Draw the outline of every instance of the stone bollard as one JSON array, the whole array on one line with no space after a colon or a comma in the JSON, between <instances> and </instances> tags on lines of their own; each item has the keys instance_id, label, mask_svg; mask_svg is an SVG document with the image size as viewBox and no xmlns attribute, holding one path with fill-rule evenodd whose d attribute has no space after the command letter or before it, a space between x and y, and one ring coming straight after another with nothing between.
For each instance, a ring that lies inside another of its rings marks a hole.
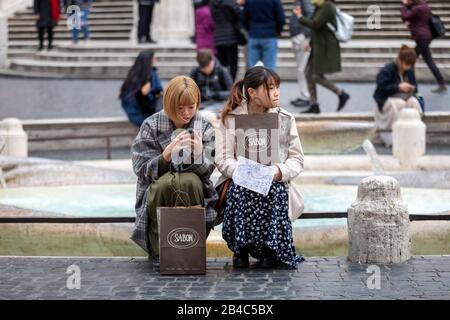
<instances>
[{"instance_id":1,"label":"stone bollard","mask_svg":"<svg viewBox=\"0 0 450 320\"><path fill-rule=\"evenodd\" d=\"M4 142L4 146L0 146L1 151L0 154L2 155L18 157L28 157L28 142L27 135L23 129L22 124L20 120L15 118L7 118L0 122L0 143Z\"/></svg>"},{"instance_id":2,"label":"stone bollard","mask_svg":"<svg viewBox=\"0 0 450 320\"><path fill-rule=\"evenodd\" d=\"M410 222L407 207L402 201L399 184L396 179L386 176L371 176L362 180L359 185L357 199L348 210L348 216L349 250L348 257L350 261L359 263L370 264L381 264L400 263L406 261L410 258L410 249L411 245L410 234Z\"/></svg>"},{"instance_id":3,"label":"stone bollard","mask_svg":"<svg viewBox=\"0 0 450 320\"><path fill-rule=\"evenodd\" d=\"M398 119L394 124L392 129L393 135L393 156L398 159L402 167L409 168L414 167L421 156L425 154L426 148L426 126L422 121L419 113L417 110L410 108L405 108L398 114Z\"/></svg>"}]
</instances>

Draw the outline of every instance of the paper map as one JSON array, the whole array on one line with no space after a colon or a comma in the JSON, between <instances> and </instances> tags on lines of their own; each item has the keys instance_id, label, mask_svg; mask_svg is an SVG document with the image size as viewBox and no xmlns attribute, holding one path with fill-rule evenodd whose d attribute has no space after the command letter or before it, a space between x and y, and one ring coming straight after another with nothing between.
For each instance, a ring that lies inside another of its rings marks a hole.
<instances>
[{"instance_id":1,"label":"paper map","mask_svg":"<svg viewBox=\"0 0 450 320\"><path fill-rule=\"evenodd\" d=\"M270 166L266 166L254 161L247 159L243 157L238 157L237 166L233 174L232 178L234 183L240 186L261 194L267 196L271 187L273 179L275 172L275 168Z\"/></svg>"}]
</instances>

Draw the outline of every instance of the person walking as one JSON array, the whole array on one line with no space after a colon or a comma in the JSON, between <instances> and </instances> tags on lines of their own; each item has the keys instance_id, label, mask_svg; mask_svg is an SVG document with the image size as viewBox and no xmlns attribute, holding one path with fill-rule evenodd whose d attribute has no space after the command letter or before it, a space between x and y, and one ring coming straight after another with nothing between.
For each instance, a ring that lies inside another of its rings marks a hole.
<instances>
[{"instance_id":1,"label":"person walking","mask_svg":"<svg viewBox=\"0 0 450 320\"><path fill-rule=\"evenodd\" d=\"M234 82L238 69L238 36L236 32L236 25L239 25L240 21L240 8L236 1L237 0L211 0L210 5L211 13L214 23L214 43L217 50L217 56L220 62L223 66L228 68Z\"/></svg>"},{"instance_id":2,"label":"person walking","mask_svg":"<svg viewBox=\"0 0 450 320\"><path fill-rule=\"evenodd\" d=\"M38 51L43 50L44 46L44 34L47 30L47 35L48 45L47 49L50 50L53 48L53 38L54 28L57 24L60 18L60 4L59 0L34 0L33 7L34 13L36 16L36 25L38 30L38 34L39 44Z\"/></svg>"},{"instance_id":3,"label":"person walking","mask_svg":"<svg viewBox=\"0 0 450 320\"><path fill-rule=\"evenodd\" d=\"M289 30L292 43L292 46L296 61L297 80L299 91L299 97L295 100L291 101L292 106L303 107L309 106L309 99L310 97L305 76L305 69L310 55L309 44L311 33L310 29L299 23L298 19L293 13L290 17L289 26ZM297 0L296 4L300 6L304 15L307 17L311 17L314 10L310 0Z\"/></svg>"},{"instance_id":4,"label":"person walking","mask_svg":"<svg viewBox=\"0 0 450 320\"><path fill-rule=\"evenodd\" d=\"M339 99L337 111L341 111L350 97L346 92L340 89L332 82L325 77L325 74L333 73L341 71L341 64L340 45L334 34L327 25L328 22L337 28L336 15L336 8L333 2L328 0L311 0L315 8L312 18L305 17L299 5L294 10L294 14L298 17L300 23L310 28L312 32L310 45L311 47L311 54L305 71L310 95L310 108L302 113L321 113L318 102L316 85L319 84L323 86L336 94Z\"/></svg>"},{"instance_id":5,"label":"person walking","mask_svg":"<svg viewBox=\"0 0 450 320\"><path fill-rule=\"evenodd\" d=\"M159 0L138 0L139 10L138 33L138 43L156 43L151 36L151 27L153 11L155 3L159 2Z\"/></svg>"},{"instance_id":6,"label":"person walking","mask_svg":"<svg viewBox=\"0 0 450 320\"><path fill-rule=\"evenodd\" d=\"M431 11L426 1L424 0L402 0L401 15L403 21L407 23L410 30L412 39L416 42L415 52L417 56L422 56L429 69L430 69L438 84L438 87L432 90L433 93L440 93L445 92L448 90L443 77L439 69L434 62L430 48L430 44L432 40L432 34L429 23L431 16Z\"/></svg>"},{"instance_id":7,"label":"person walking","mask_svg":"<svg viewBox=\"0 0 450 320\"><path fill-rule=\"evenodd\" d=\"M278 43L277 38L280 36L285 22L285 15L281 0L237 0L242 7L241 14L241 23L248 31L249 36L248 45L248 67L254 67L259 60L268 68L276 71L277 65Z\"/></svg>"}]
</instances>

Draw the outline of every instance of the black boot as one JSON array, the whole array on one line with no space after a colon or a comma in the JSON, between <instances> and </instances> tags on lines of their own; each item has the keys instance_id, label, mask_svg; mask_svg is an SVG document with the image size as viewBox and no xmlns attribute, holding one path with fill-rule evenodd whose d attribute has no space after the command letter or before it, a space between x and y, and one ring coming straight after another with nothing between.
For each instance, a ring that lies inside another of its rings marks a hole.
<instances>
[{"instance_id":1,"label":"black boot","mask_svg":"<svg viewBox=\"0 0 450 320\"><path fill-rule=\"evenodd\" d=\"M235 253L234 252L233 259L233 268L239 269L248 268L249 268L249 258L248 251L244 248L242 248L239 254Z\"/></svg>"},{"instance_id":2,"label":"black boot","mask_svg":"<svg viewBox=\"0 0 450 320\"><path fill-rule=\"evenodd\" d=\"M350 97L346 92L342 91L340 95L339 96L339 102L337 110L338 113L341 109L343 109L346 103Z\"/></svg>"},{"instance_id":3,"label":"black boot","mask_svg":"<svg viewBox=\"0 0 450 320\"><path fill-rule=\"evenodd\" d=\"M276 253L272 250L266 246L265 245L262 249L262 253L260 257L258 262L251 267L255 268L270 269L275 268L278 266L278 262L276 257Z\"/></svg>"},{"instance_id":4,"label":"black boot","mask_svg":"<svg viewBox=\"0 0 450 320\"><path fill-rule=\"evenodd\" d=\"M320 113L320 109L318 104L317 103L313 103L308 110L301 112L302 113L313 113L318 114Z\"/></svg>"}]
</instances>

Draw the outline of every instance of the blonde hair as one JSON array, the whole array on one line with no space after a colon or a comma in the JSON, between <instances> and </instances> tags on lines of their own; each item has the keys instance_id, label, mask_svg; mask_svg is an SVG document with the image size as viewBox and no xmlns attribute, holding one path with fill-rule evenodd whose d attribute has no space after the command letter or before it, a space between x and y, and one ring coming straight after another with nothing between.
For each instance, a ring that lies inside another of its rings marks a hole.
<instances>
[{"instance_id":1,"label":"blonde hair","mask_svg":"<svg viewBox=\"0 0 450 320\"><path fill-rule=\"evenodd\" d=\"M178 76L170 80L164 92L163 101L163 107L164 111L169 118L173 121L177 117L176 114L178 106L182 106L196 104L197 111L199 110L201 99L200 91L197 85L194 80L187 76Z\"/></svg>"}]
</instances>

